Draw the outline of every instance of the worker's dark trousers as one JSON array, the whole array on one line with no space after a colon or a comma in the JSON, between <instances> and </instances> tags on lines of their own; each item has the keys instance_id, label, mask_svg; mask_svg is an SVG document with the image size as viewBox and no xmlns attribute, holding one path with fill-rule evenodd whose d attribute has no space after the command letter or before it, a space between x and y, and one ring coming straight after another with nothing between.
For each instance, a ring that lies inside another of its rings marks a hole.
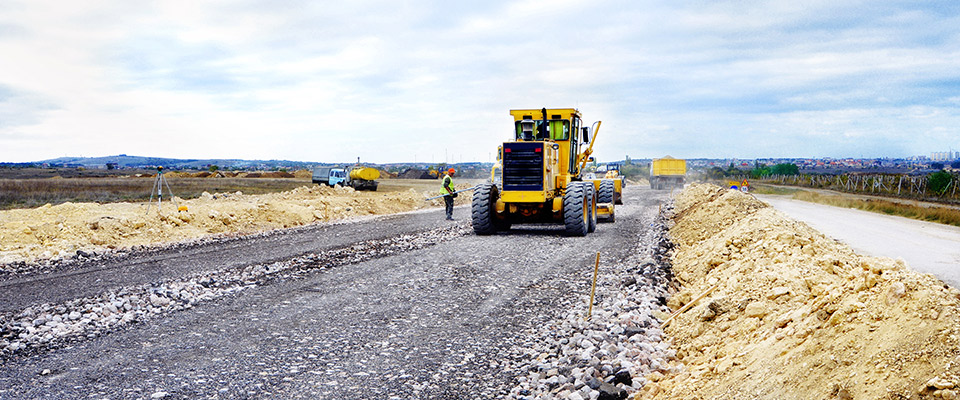
<instances>
[{"instance_id":1,"label":"worker's dark trousers","mask_svg":"<svg viewBox=\"0 0 960 400\"><path fill-rule=\"evenodd\" d=\"M454 200L452 196L448 195L443 197L444 199L446 210L446 218L451 219L453 214Z\"/></svg>"}]
</instances>

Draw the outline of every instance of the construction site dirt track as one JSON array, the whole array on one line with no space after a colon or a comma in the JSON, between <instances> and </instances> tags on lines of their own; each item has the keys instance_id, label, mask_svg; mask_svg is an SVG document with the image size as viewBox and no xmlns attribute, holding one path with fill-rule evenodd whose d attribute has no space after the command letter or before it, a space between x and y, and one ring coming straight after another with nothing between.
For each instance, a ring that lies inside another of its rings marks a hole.
<instances>
[{"instance_id":1,"label":"construction site dirt track","mask_svg":"<svg viewBox=\"0 0 960 400\"><path fill-rule=\"evenodd\" d=\"M617 224L602 224L588 237L565 237L561 226L518 226L510 232L481 237L471 234L468 207L457 207L454 222L443 221L442 210L426 210L339 224L315 225L244 237L226 238L119 256L97 264L65 268L49 273L11 274L4 283L9 309L42 308L44 304L80 304L72 299L112 291L104 300L127 308L130 284L148 288L137 296L155 311L193 288L212 289L229 279L210 279L207 271L236 269L241 277L228 291L170 312L145 313L140 319L117 328L53 344L22 349L6 357L0 370L0 398L79 398L91 394L111 398L386 398L503 398L511 391L514 376L504 372L512 346L525 340L516 336L566 311L562 304L588 296L595 251L614 261L634 257L640 236L651 224L667 194L626 190L624 206L617 208ZM167 280L182 280L200 274L195 282L158 283ZM246 273L256 268L272 271L258 275ZM81 309L75 321L83 321L89 314ZM118 273L127 267L146 273ZM338 254L342 261L330 261L329 254Z\"/></svg>"}]
</instances>

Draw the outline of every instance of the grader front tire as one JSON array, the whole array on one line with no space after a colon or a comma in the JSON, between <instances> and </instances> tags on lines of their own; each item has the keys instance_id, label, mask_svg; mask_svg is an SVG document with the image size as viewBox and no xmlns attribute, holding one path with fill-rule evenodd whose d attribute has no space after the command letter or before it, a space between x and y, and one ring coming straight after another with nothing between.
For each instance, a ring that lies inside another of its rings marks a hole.
<instances>
[{"instance_id":1,"label":"grader front tire","mask_svg":"<svg viewBox=\"0 0 960 400\"><path fill-rule=\"evenodd\" d=\"M596 230L597 222L597 214L596 210L597 200L595 193L594 186L592 182L587 182L583 183L583 187L584 186L588 203L587 208L589 216L588 217L588 233L592 233Z\"/></svg>"}]
</instances>

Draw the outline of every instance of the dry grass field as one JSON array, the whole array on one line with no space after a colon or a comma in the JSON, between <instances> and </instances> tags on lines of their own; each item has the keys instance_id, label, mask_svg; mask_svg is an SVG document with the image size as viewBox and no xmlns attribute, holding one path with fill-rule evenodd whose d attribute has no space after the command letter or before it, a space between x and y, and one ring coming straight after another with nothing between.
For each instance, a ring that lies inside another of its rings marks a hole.
<instances>
[{"instance_id":1,"label":"dry grass field","mask_svg":"<svg viewBox=\"0 0 960 400\"><path fill-rule=\"evenodd\" d=\"M151 194L155 194L155 170L113 170L47 169L29 168L19 169L5 168L0 170L0 210L38 207L47 204L56 205L66 203L85 203L140 202L150 200ZM199 198L204 193L226 193L263 194L287 191L298 187L313 185L308 171L298 171L284 178L262 177L271 173L245 173L238 177L207 178L201 177L184 177L190 173L170 172L164 175L170 190L165 186L163 194L166 198L170 193L183 199ZM380 179L378 192L398 192L414 189L418 192L439 191L439 181L430 179ZM484 180L478 179L461 179L454 179L457 184L467 183L472 186Z\"/></svg>"},{"instance_id":2,"label":"dry grass field","mask_svg":"<svg viewBox=\"0 0 960 400\"><path fill-rule=\"evenodd\" d=\"M154 191L155 177L105 177L94 178L0 179L0 209L27 208L37 207L47 204L55 205L70 202L91 202L102 203L126 201L147 201ZM261 194L285 191L311 184L310 178L185 178L168 177L166 180L173 195L186 199L197 198L204 192L215 193L232 193L240 191L246 194ZM163 193L166 197L169 193L165 186Z\"/></svg>"}]
</instances>

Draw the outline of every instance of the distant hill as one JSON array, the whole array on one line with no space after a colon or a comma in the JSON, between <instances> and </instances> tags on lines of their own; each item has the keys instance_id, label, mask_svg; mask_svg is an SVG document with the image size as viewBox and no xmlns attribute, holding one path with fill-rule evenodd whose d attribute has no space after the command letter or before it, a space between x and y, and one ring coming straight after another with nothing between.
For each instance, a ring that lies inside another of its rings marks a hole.
<instances>
[{"instance_id":1,"label":"distant hill","mask_svg":"<svg viewBox=\"0 0 960 400\"><path fill-rule=\"evenodd\" d=\"M107 164L115 164L120 168L153 168L160 166L170 169L202 169L212 165L225 169L240 169L309 168L319 163L282 160L252 160L230 159L183 159L152 157L121 155L98 157L63 157L36 162L32 164L47 164L51 166L83 167L88 168L105 168Z\"/></svg>"},{"instance_id":2,"label":"distant hill","mask_svg":"<svg viewBox=\"0 0 960 400\"><path fill-rule=\"evenodd\" d=\"M184 159L120 155L96 157L63 157L33 162L19 163L0 163L0 168L27 168L34 167L104 169L108 168L109 163L112 167L124 169L153 169L160 166L170 170L191 169L206 169L212 165L225 170L272 170L285 169L289 170L310 169L319 166L344 166L352 163L334 163L279 160L208 159ZM370 166L397 173L409 168L419 168L426 169L440 165L431 163L394 163L386 164L362 163L366 166ZM474 169L488 171L493 163L468 162L457 164L449 164L459 169L470 170Z\"/></svg>"}]
</instances>

